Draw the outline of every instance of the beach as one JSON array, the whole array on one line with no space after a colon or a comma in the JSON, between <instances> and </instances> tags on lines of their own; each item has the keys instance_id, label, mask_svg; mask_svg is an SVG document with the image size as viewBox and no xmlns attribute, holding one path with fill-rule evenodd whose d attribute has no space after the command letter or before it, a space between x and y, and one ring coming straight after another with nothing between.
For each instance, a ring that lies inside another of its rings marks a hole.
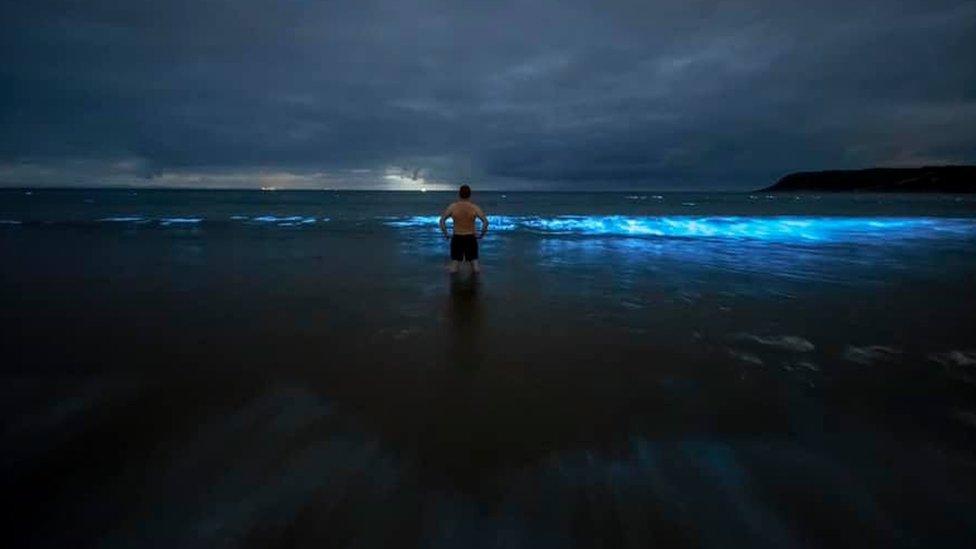
<instances>
[{"instance_id":1,"label":"beach","mask_svg":"<svg viewBox=\"0 0 976 549\"><path fill-rule=\"evenodd\" d=\"M435 222L454 194L437 192L93 190L0 189L0 282L4 452L2 467L9 530L21 546L175 547L248 546L470 547L825 546L969 546L976 522L969 510L976 502L976 341L976 197L950 195L690 193L474 193L492 223L481 245L482 275L447 275L447 245Z\"/></svg>"}]
</instances>

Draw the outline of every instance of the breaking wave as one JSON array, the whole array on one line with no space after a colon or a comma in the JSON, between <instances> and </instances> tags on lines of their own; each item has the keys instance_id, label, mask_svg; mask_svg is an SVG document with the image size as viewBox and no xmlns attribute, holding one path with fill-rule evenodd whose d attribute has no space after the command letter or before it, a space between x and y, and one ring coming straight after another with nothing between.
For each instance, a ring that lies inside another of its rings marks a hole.
<instances>
[{"instance_id":1,"label":"breaking wave","mask_svg":"<svg viewBox=\"0 0 976 549\"><path fill-rule=\"evenodd\" d=\"M878 239L882 240L976 236L976 220L948 218L852 218L830 217L754 217L732 216L713 217L687 216L638 217L624 216L577 216L568 215L551 217L523 216L489 216L490 230L503 232L522 231L542 234L670 237L777 240L785 241L826 242L835 240ZM409 217L386 219L385 225L401 228L420 228L429 227L432 232L437 230L438 216L413 216Z\"/></svg>"}]
</instances>

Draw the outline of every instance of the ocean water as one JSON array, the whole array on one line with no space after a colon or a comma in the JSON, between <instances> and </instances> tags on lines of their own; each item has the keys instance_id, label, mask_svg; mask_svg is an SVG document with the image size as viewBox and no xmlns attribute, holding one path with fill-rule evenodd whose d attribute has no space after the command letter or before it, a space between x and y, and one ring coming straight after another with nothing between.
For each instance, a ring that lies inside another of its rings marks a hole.
<instances>
[{"instance_id":1,"label":"ocean water","mask_svg":"<svg viewBox=\"0 0 976 549\"><path fill-rule=\"evenodd\" d=\"M492 224L481 244L482 276L446 274L447 246L435 223L452 194L306 191L0 190L0 337L5 525L16 545L72 547L350 546L367 547L969 546L976 527L976 284L976 197L956 196L676 193L475 193Z\"/></svg>"}]
</instances>

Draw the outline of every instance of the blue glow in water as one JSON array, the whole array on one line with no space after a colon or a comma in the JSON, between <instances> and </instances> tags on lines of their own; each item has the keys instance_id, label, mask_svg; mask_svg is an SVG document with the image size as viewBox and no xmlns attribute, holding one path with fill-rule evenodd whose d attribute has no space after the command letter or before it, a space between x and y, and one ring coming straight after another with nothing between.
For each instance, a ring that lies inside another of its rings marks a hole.
<instances>
[{"instance_id":1,"label":"blue glow in water","mask_svg":"<svg viewBox=\"0 0 976 549\"><path fill-rule=\"evenodd\" d=\"M166 226L173 225L196 224L202 221L202 218L194 218L176 217L171 218L162 218L160 221L161 225Z\"/></svg>"},{"instance_id":2,"label":"blue glow in water","mask_svg":"<svg viewBox=\"0 0 976 549\"><path fill-rule=\"evenodd\" d=\"M783 241L817 242L957 237L976 237L976 219L938 218L893 218L813 217L786 216L768 217L724 216L720 217L678 216L643 217L617 216L567 216L545 217L523 216L493 216L489 218L491 230L504 232L517 231L558 235L637 236L690 238L743 239ZM429 227L432 232L437 230L438 216L416 216L386 221L386 225L404 228L420 228Z\"/></svg>"},{"instance_id":3,"label":"blue glow in water","mask_svg":"<svg viewBox=\"0 0 976 549\"><path fill-rule=\"evenodd\" d=\"M316 218L308 216L286 216L265 215L261 216L255 217L251 220L260 223L273 223L279 226L294 226L312 224L316 222Z\"/></svg>"},{"instance_id":4,"label":"blue glow in water","mask_svg":"<svg viewBox=\"0 0 976 549\"><path fill-rule=\"evenodd\" d=\"M99 219L98 221L103 222L137 222L144 221L146 218L139 216L119 216L117 217L108 217Z\"/></svg>"},{"instance_id":5,"label":"blue glow in water","mask_svg":"<svg viewBox=\"0 0 976 549\"><path fill-rule=\"evenodd\" d=\"M254 221L259 222L268 222L272 223L279 222L294 222L299 220L302 218L299 216L295 216L279 217L272 215L265 215L253 218Z\"/></svg>"},{"instance_id":6,"label":"blue glow in water","mask_svg":"<svg viewBox=\"0 0 976 549\"><path fill-rule=\"evenodd\" d=\"M438 223L438 216L414 216L409 218L386 221L385 224L394 227L419 227L435 225Z\"/></svg>"}]
</instances>

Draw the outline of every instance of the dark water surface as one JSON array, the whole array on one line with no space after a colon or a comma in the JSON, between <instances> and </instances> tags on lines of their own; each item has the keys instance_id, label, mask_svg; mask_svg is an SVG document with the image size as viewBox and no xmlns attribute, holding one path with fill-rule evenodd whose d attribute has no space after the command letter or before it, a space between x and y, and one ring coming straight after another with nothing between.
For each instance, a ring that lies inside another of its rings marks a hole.
<instances>
[{"instance_id":1,"label":"dark water surface","mask_svg":"<svg viewBox=\"0 0 976 549\"><path fill-rule=\"evenodd\" d=\"M345 547L970 546L976 524L976 308L976 198L952 196L482 193L475 196L493 222L482 244L483 276L450 278L444 271L447 247L432 223L452 195L438 193L0 190L0 290L3 458L6 530L18 546L99 547Z\"/></svg>"}]
</instances>

